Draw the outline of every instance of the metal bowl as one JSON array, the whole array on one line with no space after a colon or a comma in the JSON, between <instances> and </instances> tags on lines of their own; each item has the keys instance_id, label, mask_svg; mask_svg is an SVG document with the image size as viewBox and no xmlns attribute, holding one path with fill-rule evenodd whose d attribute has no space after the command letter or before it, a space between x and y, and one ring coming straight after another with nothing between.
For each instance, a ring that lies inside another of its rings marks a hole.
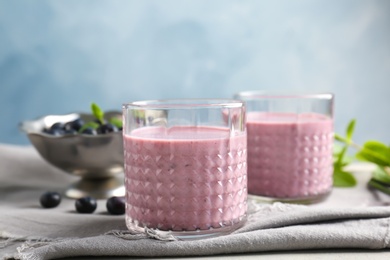
<instances>
[{"instance_id":1,"label":"metal bowl","mask_svg":"<svg viewBox=\"0 0 390 260\"><path fill-rule=\"evenodd\" d=\"M52 125L57 122L65 123L80 118L86 122L93 121L94 117L90 114L80 113L74 113L63 115L48 115L35 120L20 122L20 129L27 134L30 141L39 153L46 161L69 174L81 177L81 179L67 188L65 192L66 196L72 198L78 198L86 196L91 196L97 199L104 199L113 196L124 196L125 192L124 186L123 165L124 161L123 156L123 142L122 131L105 134L95 135L86 135L80 134L57 136L50 135L43 132L43 128L48 128ZM105 112L105 119L116 117L122 121L122 113L114 111Z\"/></svg>"}]
</instances>

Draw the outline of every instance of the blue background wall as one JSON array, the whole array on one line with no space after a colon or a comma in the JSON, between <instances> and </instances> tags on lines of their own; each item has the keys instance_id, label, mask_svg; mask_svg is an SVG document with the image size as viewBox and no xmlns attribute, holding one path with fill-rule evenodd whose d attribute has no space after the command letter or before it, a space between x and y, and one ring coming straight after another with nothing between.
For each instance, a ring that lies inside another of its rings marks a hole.
<instances>
[{"instance_id":1,"label":"blue background wall","mask_svg":"<svg viewBox=\"0 0 390 260\"><path fill-rule=\"evenodd\" d=\"M18 122L51 113L65 113L75 111L88 111L91 101L97 102L104 109L120 109L122 103L142 99L195 97L230 97L239 90L273 89L315 92L329 91L336 93L336 131L341 132L348 121L354 117L358 119L356 139L360 143L367 139L377 139L390 143L390 1L385 0L377 1L348 0L336 1L323 0L231 1L172 0L158 1L38 1L0 0L0 143L28 144L28 140L17 128Z\"/></svg>"}]
</instances>

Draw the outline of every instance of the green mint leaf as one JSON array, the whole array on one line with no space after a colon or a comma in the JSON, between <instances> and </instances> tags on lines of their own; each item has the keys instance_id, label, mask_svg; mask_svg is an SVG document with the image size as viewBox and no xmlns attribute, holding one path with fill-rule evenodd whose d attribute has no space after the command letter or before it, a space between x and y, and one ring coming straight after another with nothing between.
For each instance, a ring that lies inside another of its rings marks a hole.
<instances>
[{"instance_id":1,"label":"green mint leaf","mask_svg":"<svg viewBox=\"0 0 390 260\"><path fill-rule=\"evenodd\" d=\"M356 158L360 159L359 160L371 162L380 166L390 166L390 161L389 161L387 156L380 152L373 150L370 149L366 147L364 147L356 154Z\"/></svg>"},{"instance_id":2,"label":"green mint leaf","mask_svg":"<svg viewBox=\"0 0 390 260\"><path fill-rule=\"evenodd\" d=\"M80 133L84 131L87 128L92 128L97 129L99 126L99 124L95 122L88 122L86 123L80 128L78 132Z\"/></svg>"},{"instance_id":3,"label":"green mint leaf","mask_svg":"<svg viewBox=\"0 0 390 260\"><path fill-rule=\"evenodd\" d=\"M390 195L390 187L389 187L386 185L382 184L382 183L377 181L374 179L370 179L369 183L368 181L368 186L372 188L376 189L388 195Z\"/></svg>"},{"instance_id":4,"label":"green mint leaf","mask_svg":"<svg viewBox=\"0 0 390 260\"><path fill-rule=\"evenodd\" d=\"M343 167L344 167L350 164L351 163L345 160L341 163L342 168Z\"/></svg>"},{"instance_id":5,"label":"green mint leaf","mask_svg":"<svg viewBox=\"0 0 390 260\"><path fill-rule=\"evenodd\" d=\"M111 120L109 120L111 124L115 125L116 127L121 128L123 123L122 124L122 120L118 119L120 118L113 117L111 118L109 119Z\"/></svg>"},{"instance_id":6,"label":"green mint leaf","mask_svg":"<svg viewBox=\"0 0 390 260\"><path fill-rule=\"evenodd\" d=\"M333 186L336 187L352 187L356 186L357 182L355 177L350 173L342 170L341 168L337 167L334 168L333 181Z\"/></svg>"},{"instance_id":7,"label":"green mint leaf","mask_svg":"<svg viewBox=\"0 0 390 260\"><path fill-rule=\"evenodd\" d=\"M343 164L344 158L345 155L347 150L347 146L343 147L341 151L339 153L336 160L335 165L340 166Z\"/></svg>"},{"instance_id":8,"label":"green mint leaf","mask_svg":"<svg viewBox=\"0 0 390 260\"><path fill-rule=\"evenodd\" d=\"M334 137L335 139L336 140L343 143L348 143L347 139L336 133Z\"/></svg>"},{"instance_id":9,"label":"green mint leaf","mask_svg":"<svg viewBox=\"0 0 390 260\"><path fill-rule=\"evenodd\" d=\"M350 121L347 127L346 132L346 139L348 143L351 143L352 139L352 136L355 129L356 121L355 119L354 119Z\"/></svg>"},{"instance_id":10,"label":"green mint leaf","mask_svg":"<svg viewBox=\"0 0 390 260\"><path fill-rule=\"evenodd\" d=\"M382 167L377 167L373 173L372 179L373 179L380 182L384 183L388 185L390 185L390 174Z\"/></svg>"},{"instance_id":11,"label":"green mint leaf","mask_svg":"<svg viewBox=\"0 0 390 260\"><path fill-rule=\"evenodd\" d=\"M387 158L387 161L390 165L390 148L384 144L380 142L372 140L373 141L367 141L362 148L367 149L374 151L374 152L382 154L382 156Z\"/></svg>"},{"instance_id":12,"label":"green mint leaf","mask_svg":"<svg viewBox=\"0 0 390 260\"><path fill-rule=\"evenodd\" d=\"M96 119L100 121L102 125L103 123L104 125L104 113L96 103L92 103L91 106L91 108L92 112Z\"/></svg>"},{"instance_id":13,"label":"green mint leaf","mask_svg":"<svg viewBox=\"0 0 390 260\"><path fill-rule=\"evenodd\" d=\"M339 155L339 154L343 148L343 146L338 143L334 143L333 148L333 156L334 160L338 160L337 159Z\"/></svg>"}]
</instances>

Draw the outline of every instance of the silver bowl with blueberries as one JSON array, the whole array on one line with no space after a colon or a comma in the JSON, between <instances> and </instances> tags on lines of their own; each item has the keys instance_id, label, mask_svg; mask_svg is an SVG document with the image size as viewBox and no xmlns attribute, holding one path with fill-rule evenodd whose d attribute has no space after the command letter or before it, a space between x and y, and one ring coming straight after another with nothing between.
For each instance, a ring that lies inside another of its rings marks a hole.
<instances>
[{"instance_id":1,"label":"silver bowl with blueberries","mask_svg":"<svg viewBox=\"0 0 390 260\"><path fill-rule=\"evenodd\" d=\"M111 111L104 113L99 109L90 114L84 113L74 113L63 115L50 115L44 116L35 120L25 121L20 124L20 129L27 134L28 138L37 151L46 161L67 173L80 177L80 180L66 188L65 195L71 198L78 198L89 196L99 199L103 199L115 196L124 196L125 192L123 180L123 142L121 124L122 120L122 116L121 112Z\"/></svg>"}]
</instances>

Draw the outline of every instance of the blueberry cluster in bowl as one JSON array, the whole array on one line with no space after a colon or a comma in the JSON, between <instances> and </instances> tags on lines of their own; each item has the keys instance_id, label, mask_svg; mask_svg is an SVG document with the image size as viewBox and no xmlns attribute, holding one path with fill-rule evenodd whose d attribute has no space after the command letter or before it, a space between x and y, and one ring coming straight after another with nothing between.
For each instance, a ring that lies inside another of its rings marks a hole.
<instances>
[{"instance_id":1,"label":"blueberry cluster in bowl","mask_svg":"<svg viewBox=\"0 0 390 260\"><path fill-rule=\"evenodd\" d=\"M55 136L70 135L81 134L92 135L105 134L115 132L122 131L122 127L109 122L104 121L104 123L97 120L93 122L86 123L83 119L79 118L69 122L64 123L60 122L54 123L51 127L42 129L44 133Z\"/></svg>"},{"instance_id":2,"label":"blueberry cluster in bowl","mask_svg":"<svg viewBox=\"0 0 390 260\"><path fill-rule=\"evenodd\" d=\"M107 121L104 117L104 112L94 103L92 103L91 108L94 120L90 121L86 121L82 118L77 118L71 121L67 122L57 122L53 123L50 127L45 127L42 131L43 133L55 136L72 135L80 134L91 135L96 135L105 134L122 131L122 122L115 117L111 118Z\"/></svg>"}]
</instances>

